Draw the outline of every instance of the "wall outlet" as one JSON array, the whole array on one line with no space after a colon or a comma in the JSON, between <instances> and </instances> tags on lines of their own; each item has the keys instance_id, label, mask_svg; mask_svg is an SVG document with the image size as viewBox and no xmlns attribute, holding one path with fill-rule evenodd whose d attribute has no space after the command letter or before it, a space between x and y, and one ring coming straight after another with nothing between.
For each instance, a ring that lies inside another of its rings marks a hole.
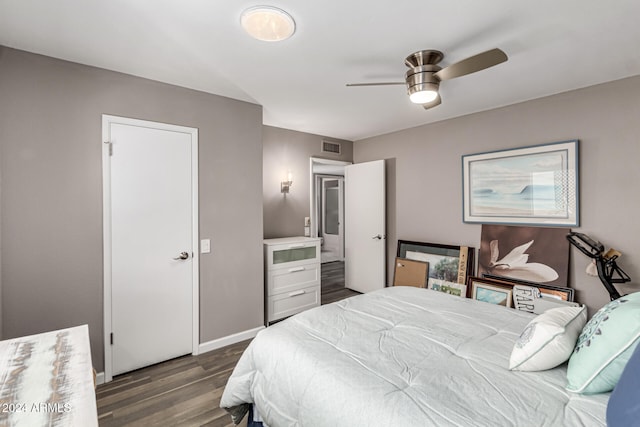
<instances>
[{"instance_id":1,"label":"wall outlet","mask_svg":"<svg viewBox=\"0 0 640 427\"><path fill-rule=\"evenodd\" d=\"M305 217L305 221L304 226L306 227L310 227L310 217Z\"/></svg>"}]
</instances>

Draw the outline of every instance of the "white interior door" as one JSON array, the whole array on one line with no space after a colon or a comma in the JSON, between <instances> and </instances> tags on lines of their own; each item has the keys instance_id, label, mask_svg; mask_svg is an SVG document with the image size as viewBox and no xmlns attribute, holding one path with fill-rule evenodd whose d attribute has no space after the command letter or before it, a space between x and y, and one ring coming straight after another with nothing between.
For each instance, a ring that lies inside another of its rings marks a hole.
<instances>
[{"instance_id":1,"label":"white interior door","mask_svg":"<svg viewBox=\"0 0 640 427\"><path fill-rule=\"evenodd\" d=\"M386 245L385 212L386 197L385 192L385 167L384 160L375 161L345 166L345 286L359 292L368 292L385 287L385 249Z\"/></svg>"},{"instance_id":2,"label":"white interior door","mask_svg":"<svg viewBox=\"0 0 640 427\"><path fill-rule=\"evenodd\" d=\"M110 295L105 291L105 305L110 304L111 320L105 315L105 333L110 329L111 375L105 367L106 378L194 351L194 287L197 292L197 261L195 257L197 245L196 197L197 181L194 177L194 148L197 153L197 130L149 122L105 116L103 126L108 143L105 165L105 223L109 236L105 231L105 273L105 289L110 288Z\"/></svg>"}]
</instances>

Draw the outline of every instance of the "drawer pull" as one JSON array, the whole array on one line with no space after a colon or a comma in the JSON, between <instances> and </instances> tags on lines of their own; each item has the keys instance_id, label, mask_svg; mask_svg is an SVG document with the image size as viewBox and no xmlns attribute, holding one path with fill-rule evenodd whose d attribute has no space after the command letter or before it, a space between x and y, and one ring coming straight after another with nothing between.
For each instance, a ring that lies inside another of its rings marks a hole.
<instances>
[{"instance_id":1,"label":"drawer pull","mask_svg":"<svg viewBox=\"0 0 640 427\"><path fill-rule=\"evenodd\" d=\"M292 297L300 295L305 294L305 290L298 290L300 291L296 291L289 293L289 297Z\"/></svg>"},{"instance_id":2,"label":"drawer pull","mask_svg":"<svg viewBox=\"0 0 640 427\"><path fill-rule=\"evenodd\" d=\"M291 268L287 270L290 272L290 273L304 271L305 269L305 267L294 267L296 268Z\"/></svg>"},{"instance_id":3,"label":"drawer pull","mask_svg":"<svg viewBox=\"0 0 640 427\"><path fill-rule=\"evenodd\" d=\"M293 245L289 245L289 247L290 249L301 248L305 247L305 244L291 244Z\"/></svg>"}]
</instances>

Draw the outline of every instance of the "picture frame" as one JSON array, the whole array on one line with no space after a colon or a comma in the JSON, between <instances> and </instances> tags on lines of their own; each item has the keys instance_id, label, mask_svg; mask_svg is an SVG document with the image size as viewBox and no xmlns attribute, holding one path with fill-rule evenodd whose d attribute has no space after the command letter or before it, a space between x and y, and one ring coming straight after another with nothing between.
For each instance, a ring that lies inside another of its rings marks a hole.
<instances>
[{"instance_id":1,"label":"picture frame","mask_svg":"<svg viewBox=\"0 0 640 427\"><path fill-rule=\"evenodd\" d=\"M477 276L482 277L486 274L511 279L539 283L562 287L567 287L569 275L569 266L570 244L566 237L571 229L564 227L541 227L488 224L482 224L480 246L478 251L477 270Z\"/></svg>"},{"instance_id":2,"label":"picture frame","mask_svg":"<svg viewBox=\"0 0 640 427\"><path fill-rule=\"evenodd\" d=\"M462 155L463 209L463 223L538 225L551 226L579 226L579 175L578 162L579 140L571 140L525 147L466 155Z\"/></svg>"},{"instance_id":3,"label":"picture frame","mask_svg":"<svg viewBox=\"0 0 640 427\"><path fill-rule=\"evenodd\" d=\"M543 295L557 298L564 301L571 302L575 302L575 291L573 288L557 286L542 283L532 282L522 280L487 274L483 274L483 279L490 280L498 285L509 286L521 285L534 287L538 288Z\"/></svg>"},{"instance_id":4,"label":"picture frame","mask_svg":"<svg viewBox=\"0 0 640 427\"><path fill-rule=\"evenodd\" d=\"M468 278L467 287L470 291L469 297L476 300L503 306L509 308L513 307L513 286L495 284L497 283L492 280L472 276Z\"/></svg>"},{"instance_id":5,"label":"picture frame","mask_svg":"<svg viewBox=\"0 0 640 427\"><path fill-rule=\"evenodd\" d=\"M461 297L466 299L468 292L467 284L463 284L436 279L433 279L428 285L428 289Z\"/></svg>"},{"instance_id":6,"label":"picture frame","mask_svg":"<svg viewBox=\"0 0 640 427\"><path fill-rule=\"evenodd\" d=\"M533 313L535 309L535 304L536 300L542 298L541 294L538 288L520 285L513 285L513 293L514 307L516 310L530 312L528 313Z\"/></svg>"},{"instance_id":7,"label":"picture frame","mask_svg":"<svg viewBox=\"0 0 640 427\"><path fill-rule=\"evenodd\" d=\"M530 286L516 284L513 287L513 296L514 308L517 310L536 314L540 314L552 308L565 307L571 306L576 307L580 305L576 302L571 302L560 299L553 296L542 294L539 288Z\"/></svg>"},{"instance_id":8,"label":"picture frame","mask_svg":"<svg viewBox=\"0 0 640 427\"><path fill-rule=\"evenodd\" d=\"M398 240L397 251L396 257L429 263L428 285L434 280L443 280L456 283L465 284L468 276L474 274L474 270L475 248L466 246L460 246L404 240Z\"/></svg>"},{"instance_id":9,"label":"picture frame","mask_svg":"<svg viewBox=\"0 0 640 427\"><path fill-rule=\"evenodd\" d=\"M422 288L427 288L429 263L425 262L396 257L395 261L393 286L410 286Z\"/></svg>"}]
</instances>

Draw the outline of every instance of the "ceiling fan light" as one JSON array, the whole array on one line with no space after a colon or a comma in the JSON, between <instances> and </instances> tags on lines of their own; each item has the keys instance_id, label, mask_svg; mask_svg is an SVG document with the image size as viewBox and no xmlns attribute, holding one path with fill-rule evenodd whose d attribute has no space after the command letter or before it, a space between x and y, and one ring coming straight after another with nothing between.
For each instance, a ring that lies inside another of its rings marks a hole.
<instances>
[{"instance_id":1,"label":"ceiling fan light","mask_svg":"<svg viewBox=\"0 0 640 427\"><path fill-rule=\"evenodd\" d=\"M283 10L270 6L256 6L245 10L241 16L241 26L247 33L258 40L267 41L281 41L287 39L292 36L295 31L295 22L291 16Z\"/></svg>"},{"instance_id":2,"label":"ceiling fan light","mask_svg":"<svg viewBox=\"0 0 640 427\"><path fill-rule=\"evenodd\" d=\"M431 102L437 98L438 92L435 90L428 89L430 90L424 90L415 92L410 94L410 101L416 104L425 104Z\"/></svg>"}]
</instances>

